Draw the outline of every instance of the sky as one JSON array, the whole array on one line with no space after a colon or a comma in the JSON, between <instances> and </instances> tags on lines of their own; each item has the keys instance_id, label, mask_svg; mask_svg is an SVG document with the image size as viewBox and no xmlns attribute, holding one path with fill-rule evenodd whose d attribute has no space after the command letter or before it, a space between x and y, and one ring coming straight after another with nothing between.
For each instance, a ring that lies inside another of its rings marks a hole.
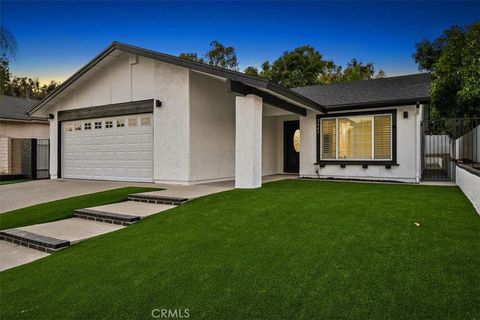
<instances>
[{"instance_id":1,"label":"sky","mask_svg":"<svg viewBox=\"0 0 480 320\"><path fill-rule=\"evenodd\" d=\"M306 44L314 46L325 57L343 66L354 57L365 63L373 62L376 69L383 69L390 76L415 73L419 72L411 56L415 49L415 44L423 39L435 39L446 29L455 24L464 26L480 20L480 1L428 1L424 2L392 1L358 1L352 2L342 1L328 2L318 1L210 2L113 1L101 2L73 1L33 2L0 1L0 23L12 32L18 43L18 51L10 69L14 75L34 77L45 83L51 80L63 81L85 64L114 40L174 55L184 52L207 53L210 41L217 40L227 46L235 47L241 70L250 65L259 66L266 60L273 61L284 52Z\"/></svg>"}]
</instances>

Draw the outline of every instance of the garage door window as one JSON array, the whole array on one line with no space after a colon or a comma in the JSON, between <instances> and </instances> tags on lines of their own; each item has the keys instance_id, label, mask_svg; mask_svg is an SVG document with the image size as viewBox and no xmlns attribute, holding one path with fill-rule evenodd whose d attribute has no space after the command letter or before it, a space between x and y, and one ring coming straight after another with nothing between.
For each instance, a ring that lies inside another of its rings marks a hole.
<instances>
[{"instance_id":1,"label":"garage door window","mask_svg":"<svg viewBox=\"0 0 480 320\"><path fill-rule=\"evenodd\" d=\"M72 125L71 124L67 124L66 126L65 124L65 130L66 132L71 131L72 131Z\"/></svg>"},{"instance_id":2,"label":"garage door window","mask_svg":"<svg viewBox=\"0 0 480 320\"><path fill-rule=\"evenodd\" d=\"M82 126L81 127L81 123L75 123L75 131L80 131Z\"/></svg>"},{"instance_id":3,"label":"garage door window","mask_svg":"<svg viewBox=\"0 0 480 320\"><path fill-rule=\"evenodd\" d=\"M119 127L124 127L125 125L124 119L118 119L116 122L116 126Z\"/></svg>"},{"instance_id":4,"label":"garage door window","mask_svg":"<svg viewBox=\"0 0 480 320\"><path fill-rule=\"evenodd\" d=\"M95 129L101 129L102 127L102 122L95 122Z\"/></svg>"},{"instance_id":5,"label":"garage door window","mask_svg":"<svg viewBox=\"0 0 480 320\"><path fill-rule=\"evenodd\" d=\"M84 130L91 130L91 123L85 123L84 126Z\"/></svg>"},{"instance_id":6,"label":"garage door window","mask_svg":"<svg viewBox=\"0 0 480 320\"><path fill-rule=\"evenodd\" d=\"M144 126L150 126L151 122L150 124L150 117L142 117L141 120L141 125Z\"/></svg>"},{"instance_id":7,"label":"garage door window","mask_svg":"<svg viewBox=\"0 0 480 320\"><path fill-rule=\"evenodd\" d=\"M129 118L128 121L128 126L131 127L136 127L137 125L137 118Z\"/></svg>"},{"instance_id":8,"label":"garage door window","mask_svg":"<svg viewBox=\"0 0 480 320\"><path fill-rule=\"evenodd\" d=\"M113 121L105 121L105 128L113 128Z\"/></svg>"}]
</instances>

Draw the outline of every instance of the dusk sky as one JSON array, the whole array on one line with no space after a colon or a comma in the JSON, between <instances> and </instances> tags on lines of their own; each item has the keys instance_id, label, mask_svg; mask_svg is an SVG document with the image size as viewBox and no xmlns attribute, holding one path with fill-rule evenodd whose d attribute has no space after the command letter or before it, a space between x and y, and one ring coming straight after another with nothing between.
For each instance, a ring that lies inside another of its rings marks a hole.
<instances>
[{"instance_id":1,"label":"dusk sky","mask_svg":"<svg viewBox=\"0 0 480 320\"><path fill-rule=\"evenodd\" d=\"M259 66L263 61L277 59L283 52L305 44L312 45L328 59L332 59L338 64L344 65L353 58L374 63L375 67L385 70L388 76L416 73L418 69L411 56L415 49L415 43L425 38L434 39L445 29L455 24L465 25L480 21L480 2L401 2L397 1L383 2L232 2L83 2L13 2L1 1L0 23L11 31L18 43L17 55L11 66L12 73L21 76L38 77L42 83L51 80L64 80L115 40L175 55L184 52L206 53L210 41L215 40L236 48L241 71L248 65Z\"/></svg>"}]
</instances>

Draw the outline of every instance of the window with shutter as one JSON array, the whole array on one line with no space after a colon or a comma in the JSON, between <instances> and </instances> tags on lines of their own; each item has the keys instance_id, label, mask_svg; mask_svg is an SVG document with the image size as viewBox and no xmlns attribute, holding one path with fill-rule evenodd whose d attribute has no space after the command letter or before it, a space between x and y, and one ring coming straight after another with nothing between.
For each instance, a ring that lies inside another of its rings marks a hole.
<instances>
[{"instance_id":1,"label":"window with shutter","mask_svg":"<svg viewBox=\"0 0 480 320\"><path fill-rule=\"evenodd\" d=\"M391 159L391 116L389 115L374 116L374 155L375 159Z\"/></svg>"},{"instance_id":2,"label":"window with shutter","mask_svg":"<svg viewBox=\"0 0 480 320\"><path fill-rule=\"evenodd\" d=\"M322 119L321 129L322 135L322 159L336 159L336 118L331 119Z\"/></svg>"},{"instance_id":3,"label":"window with shutter","mask_svg":"<svg viewBox=\"0 0 480 320\"><path fill-rule=\"evenodd\" d=\"M372 115L359 115L322 118L321 121L320 139L321 145L321 160L392 160L392 115L388 114Z\"/></svg>"}]
</instances>

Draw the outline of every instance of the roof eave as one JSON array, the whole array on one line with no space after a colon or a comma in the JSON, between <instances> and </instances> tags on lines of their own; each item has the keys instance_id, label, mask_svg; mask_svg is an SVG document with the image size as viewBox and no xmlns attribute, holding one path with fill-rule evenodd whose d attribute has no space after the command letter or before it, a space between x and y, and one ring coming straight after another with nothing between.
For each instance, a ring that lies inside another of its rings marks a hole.
<instances>
[{"instance_id":1,"label":"roof eave","mask_svg":"<svg viewBox=\"0 0 480 320\"><path fill-rule=\"evenodd\" d=\"M340 111L358 109L363 109L385 107L394 107L411 105L420 104L430 103L430 97L421 97L417 98L401 99L369 102L349 104L329 105L327 107L328 112Z\"/></svg>"},{"instance_id":2,"label":"roof eave","mask_svg":"<svg viewBox=\"0 0 480 320\"><path fill-rule=\"evenodd\" d=\"M20 118L16 118L2 117L0 115L0 120L3 121L22 122L33 123L37 123L48 124L48 119L40 118L24 119Z\"/></svg>"}]
</instances>

